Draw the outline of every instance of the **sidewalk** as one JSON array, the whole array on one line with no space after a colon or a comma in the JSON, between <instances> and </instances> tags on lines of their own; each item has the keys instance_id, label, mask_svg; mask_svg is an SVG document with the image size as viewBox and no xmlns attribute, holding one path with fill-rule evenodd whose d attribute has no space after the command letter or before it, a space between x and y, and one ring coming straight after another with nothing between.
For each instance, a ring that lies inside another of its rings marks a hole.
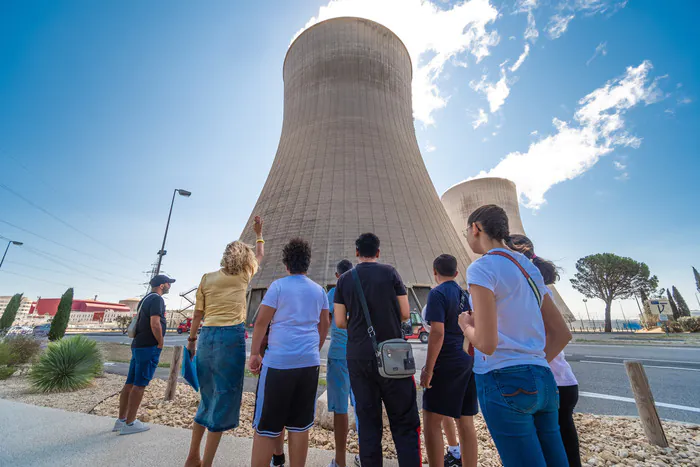
<instances>
[{"instance_id":1,"label":"sidewalk","mask_svg":"<svg viewBox=\"0 0 700 467\"><path fill-rule=\"evenodd\" d=\"M189 430L153 425L150 431L134 435L122 436L112 433L113 419L23 404L0 399L0 465L17 467L98 466L182 466L188 452L191 434ZM240 467L249 466L252 439L223 436L215 461L215 465ZM327 466L333 457L333 452L310 448L307 462L308 466ZM385 461L384 466L397 466L395 462Z\"/></svg>"}]
</instances>

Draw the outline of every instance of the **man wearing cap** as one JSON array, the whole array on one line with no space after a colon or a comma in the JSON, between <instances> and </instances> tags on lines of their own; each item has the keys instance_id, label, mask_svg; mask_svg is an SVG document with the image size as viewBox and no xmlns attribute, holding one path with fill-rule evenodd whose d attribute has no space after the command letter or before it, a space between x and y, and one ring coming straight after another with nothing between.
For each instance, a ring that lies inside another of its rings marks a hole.
<instances>
[{"instance_id":1,"label":"man wearing cap","mask_svg":"<svg viewBox=\"0 0 700 467\"><path fill-rule=\"evenodd\" d=\"M156 275L150 280L151 292L142 299L138 306L136 333L131 345L132 356L126 381L120 395L119 417L115 423L113 430L121 435L132 434L150 430L149 426L136 419L136 415L142 400L145 388L153 377L158 365L160 356L163 346L166 329L165 304L162 295L167 294L175 280L165 275Z\"/></svg>"}]
</instances>

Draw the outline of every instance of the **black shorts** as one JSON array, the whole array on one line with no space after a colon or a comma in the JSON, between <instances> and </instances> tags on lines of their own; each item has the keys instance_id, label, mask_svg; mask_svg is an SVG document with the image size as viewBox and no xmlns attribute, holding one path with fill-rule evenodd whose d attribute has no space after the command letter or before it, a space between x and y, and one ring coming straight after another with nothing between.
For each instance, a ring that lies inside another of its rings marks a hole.
<instances>
[{"instance_id":1,"label":"black shorts","mask_svg":"<svg viewBox=\"0 0 700 467\"><path fill-rule=\"evenodd\" d=\"M263 366L258 382L253 426L259 435L269 437L278 437L285 428L290 432L302 432L307 431L314 425L316 397L319 375L319 366L294 369L276 369Z\"/></svg>"},{"instance_id":2,"label":"black shorts","mask_svg":"<svg viewBox=\"0 0 700 467\"><path fill-rule=\"evenodd\" d=\"M431 382L431 389L424 389L422 408L430 412L458 419L462 416L475 416L478 412L478 405L475 378L470 365L461 369L456 365L451 367L447 365L442 367L436 367Z\"/></svg>"}]
</instances>

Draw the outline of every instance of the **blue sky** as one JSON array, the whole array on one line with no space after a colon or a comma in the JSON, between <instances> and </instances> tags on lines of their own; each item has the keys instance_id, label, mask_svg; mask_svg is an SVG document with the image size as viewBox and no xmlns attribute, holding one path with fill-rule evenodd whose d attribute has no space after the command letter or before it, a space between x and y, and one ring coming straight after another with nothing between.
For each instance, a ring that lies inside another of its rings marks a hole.
<instances>
[{"instance_id":1,"label":"blue sky","mask_svg":"<svg viewBox=\"0 0 700 467\"><path fill-rule=\"evenodd\" d=\"M116 300L143 293L145 274L159 249L173 188L192 190L192 198L177 198L163 268L178 279L176 293L196 286L202 273L216 268L225 244L239 236L266 178L276 150L282 119L282 64L289 42L305 27L328 17L349 14L382 21L403 39L414 59L414 113L419 144L438 193L465 179L489 173L514 179L520 188L522 220L540 255L556 261L564 270L560 291L576 316L583 312L582 297L569 286L577 258L597 252L612 252L646 262L665 288L676 284L692 308L698 308L691 266L700 267L700 221L697 214L700 136L698 31L694 22L700 10L694 2L598 0L475 0L455 2L408 0L262 2L135 2L3 2L0 10L0 236L26 243L11 249L0 273L0 296L23 291L28 297L53 297L74 285L77 297ZM635 302L622 302L626 315L637 315ZM592 301L591 312L602 317L602 303ZM173 293L168 306L177 307L182 301ZM622 316L617 304L612 316Z\"/></svg>"}]
</instances>

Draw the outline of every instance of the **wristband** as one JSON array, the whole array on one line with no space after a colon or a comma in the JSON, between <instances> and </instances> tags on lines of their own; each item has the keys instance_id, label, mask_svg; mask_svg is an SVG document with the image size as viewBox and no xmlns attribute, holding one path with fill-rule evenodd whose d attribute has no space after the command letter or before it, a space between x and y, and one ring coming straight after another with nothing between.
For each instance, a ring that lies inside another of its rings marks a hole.
<instances>
[{"instance_id":1,"label":"wristband","mask_svg":"<svg viewBox=\"0 0 700 467\"><path fill-rule=\"evenodd\" d=\"M197 339L196 335L193 339L193 337L188 337L188 342L195 342Z\"/></svg>"},{"instance_id":2,"label":"wristband","mask_svg":"<svg viewBox=\"0 0 700 467\"><path fill-rule=\"evenodd\" d=\"M259 239L258 240L257 238L256 243L260 243L264 244L266 242L261 238Z\"/></svg>"}]
</instances>

